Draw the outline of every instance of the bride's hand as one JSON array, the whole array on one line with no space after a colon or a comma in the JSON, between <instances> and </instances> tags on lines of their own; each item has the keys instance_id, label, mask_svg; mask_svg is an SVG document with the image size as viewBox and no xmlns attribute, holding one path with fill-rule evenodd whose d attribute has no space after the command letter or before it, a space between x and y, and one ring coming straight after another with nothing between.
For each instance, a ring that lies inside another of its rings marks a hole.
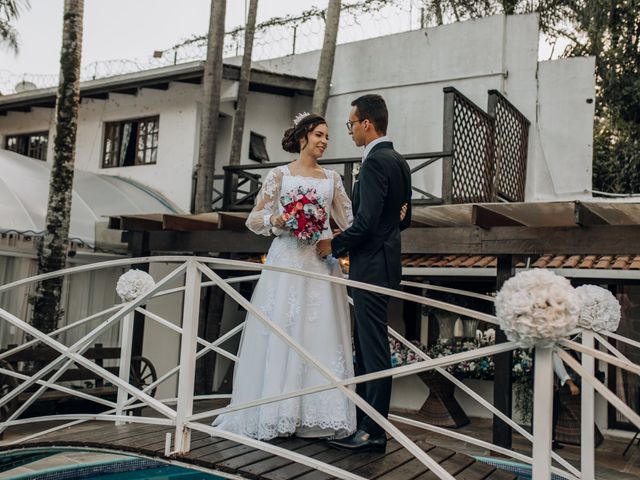
<instances>
[{"instance_id":1,"label":"bride's hand","mask_svg":"<svg viewBox=\"0 0 640 480\"><path fill-rule=\"evenodd\" d=\"M282 216L283 215L272 215L270 218L270 222L272 226L283 230L287 228L284 220Z\"/></svg>"}]
</instances>

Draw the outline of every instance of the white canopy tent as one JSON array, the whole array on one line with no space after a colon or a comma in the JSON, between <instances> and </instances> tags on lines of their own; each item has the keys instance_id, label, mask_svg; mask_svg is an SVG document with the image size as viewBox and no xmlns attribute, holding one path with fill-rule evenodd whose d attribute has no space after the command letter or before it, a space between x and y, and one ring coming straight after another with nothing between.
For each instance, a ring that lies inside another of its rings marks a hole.
<instances>
[{"instance_id":1,"label":"white canopy tent","mask_svg":"<svg viewBox=\"0 0 640 480\"><path fill-rule=\"evenodd\" d=\"M95 223L110 215L119 215L143 213L181 213L174 205L160 194L134 181L120 177L97 174L76 170L74 176L70 232L70 238L80 240L85 243L95 244ZM34 159L5 150L0 150L0 231L14 231L22 233L32 233L44 231L45 225L51 167L49 163Z\"/></svg>"},{"instance_id":2,"label":"white canopy tent","mask_svg":"<svg viewBox=\"0 0 640 480\"><path fill-rule=\"evenodd\" d=\"M9 237L0 241L0 266L0 285L37 274L37 263L33 238L27 239L44 230L47 206L51 165L45 162L0 149L0 233L17 233L12 241ZM74 177L70 232L70 238L93 247L96 243L96 221L106 221L106 216L145 213L182 213L161 195L134 181L114 176L97 174L76 170ZM115 286L118 278L123 272L122 267L82 273L70 277L63 292L64 324L70 323L86 316L88 312L99 311L117 301ZM21 287L16 290L0 294L0 307L22 318L29 318L29 287ZM0 322L0 348L21 341L21 333L5 322ZM69 265L104 260L105 254L95 254L86 249L82 253L69 260ZM67 332L59 338L64 342L73 342L89 331L92 324ZM106 346L118 346L118 330L114 329L108 334L99 340ZM15 237L21 237L26 240L18 241Z\"/></svg>"}]
</instances>

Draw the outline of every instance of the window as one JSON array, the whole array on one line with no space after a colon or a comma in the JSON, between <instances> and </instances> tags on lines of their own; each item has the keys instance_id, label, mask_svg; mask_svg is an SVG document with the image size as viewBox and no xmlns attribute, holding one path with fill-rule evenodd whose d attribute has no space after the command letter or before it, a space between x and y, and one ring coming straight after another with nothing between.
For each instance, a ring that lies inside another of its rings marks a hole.
<instances>
[{"instance_id":1,"label":"window","mask_svg":"<svg viewBox=\"0 0 640 480\"><path fill-rule=\"evenodd\" d=\"M252 131L250 134L250 138L249 159L262 163L270 161L267 153L265 141L266 137L256 133Z\"/></svg>"},{"instance_id":2,"label":"window","mask_svg":"<svg viewBox=\"0 0 640 480\"><path fill-rule=\"evenodd\" d=\"M48 141L48 132L37 132L28 134L10 135L6 136L5 147L8 150L33 158L46 161Z\"/></svg>"},{"instance_id":3,"label":"window","mask_svg":"<svg viewBox=\"0 0 640 480\"><path fill-rule=\"evenodd\" d=\"M105 132L103 153L102 168L121 167L138 165L155 164L157 160L157 155L159 124L159 116L105 123Z\"/></svg>"}]
</instances>

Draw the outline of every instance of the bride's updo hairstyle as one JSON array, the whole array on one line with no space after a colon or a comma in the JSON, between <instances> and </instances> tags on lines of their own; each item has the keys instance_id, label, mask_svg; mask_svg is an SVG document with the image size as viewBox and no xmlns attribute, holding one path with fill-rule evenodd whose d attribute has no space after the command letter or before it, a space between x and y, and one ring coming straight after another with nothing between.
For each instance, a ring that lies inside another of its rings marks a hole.
<instances>
[{"instance_id":1,"label":"bride's updo hairstyle","mask_svg":"<svg viewBox=\"0 0 640 480\"><path fill-rule=\"evenodd\" d=\"M319 125L326 124L326 120L322 116L315 114L304 112L297 115L293 122L293 127L288 128L284 133L282 141L282 147L286 152L293 153L300 153L301 149L300 140L304 138L306 140L307 135Z\"/></svg>"}]
</instances>

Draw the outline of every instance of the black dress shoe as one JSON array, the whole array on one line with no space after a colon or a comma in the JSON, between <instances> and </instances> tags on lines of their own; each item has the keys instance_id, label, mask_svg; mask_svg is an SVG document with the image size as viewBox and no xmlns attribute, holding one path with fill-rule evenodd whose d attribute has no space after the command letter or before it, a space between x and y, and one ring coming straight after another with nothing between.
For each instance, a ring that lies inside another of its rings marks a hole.
<instances>
[{"instance_id":1,"label":"black dress shoe","mask_svg":"<svg viewBox=\"0 0 640 480\"><path fill-rule=\"evenodd\" d=\"M379 436L373 436L363 430L357 430L356 432L349 436L342 439L332 440L328 442L329 446L339 449L355 451L370 451L382 453L385 451L387 441L385 433Z\"/></svg>"}]
</instances>

